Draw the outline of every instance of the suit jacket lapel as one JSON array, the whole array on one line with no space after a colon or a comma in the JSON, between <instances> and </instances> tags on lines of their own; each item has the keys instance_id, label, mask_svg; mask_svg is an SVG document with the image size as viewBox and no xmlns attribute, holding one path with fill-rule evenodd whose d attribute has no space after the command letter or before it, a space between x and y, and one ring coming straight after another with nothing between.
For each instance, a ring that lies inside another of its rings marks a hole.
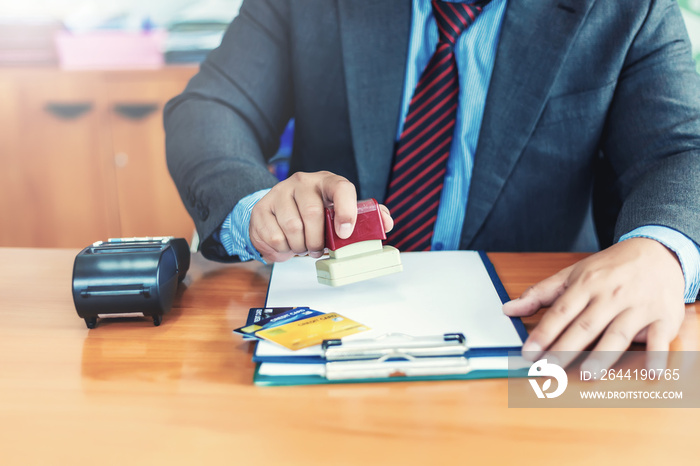
<instances>
[{"instance_id":1,"label":"suit jacket lapel","mask_svg":"<svg viewBox=\"0 0 700 466\"><path fill-rule=\"evenodd\" d=\"M544 107L549 91L581 24L595 0L576 1L572 0L550 0L546 1L510 0L504 18L493 72L490 84L475 158L467 209L461 242L461 248L468 248L493 206L504 184L525 146Z\"/></svg>"},{"instance_id":2,"label":"suit jacket lapel","mask_svg":"<svg viewBox=\"0 0 700 466\"><path fill-rule=\"evenodd\" d=\"M340 29L351 129L360 186L359 197L364 198L373 197L383 201L390 172L398 121L405 73L411 21L411 1L338 0Z\"/></svg>"}]
</instances>

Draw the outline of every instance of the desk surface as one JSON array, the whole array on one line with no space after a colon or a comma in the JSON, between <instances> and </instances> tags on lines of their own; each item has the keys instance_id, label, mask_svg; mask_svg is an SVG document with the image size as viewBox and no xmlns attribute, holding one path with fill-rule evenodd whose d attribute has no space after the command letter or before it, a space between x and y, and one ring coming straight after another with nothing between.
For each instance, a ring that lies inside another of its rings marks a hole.
<instances>
[{"instance_id":1,"label":"desk surface","mask_svg":"<svg viewBox=\"0 0 700 466\"><path fill-rule=\"evenodd\" d=\"M89 332L73 307L70 281L75 250L0 249L0 464L6 465L91 464L241 464L243 460L257 464L446 464L487 464L506 463L563 464L656 463L697 464L698 410L688 409L508 409L506 380L451 381L266 388L252 386L251 346L230 332L244 321L248 308L263 305L270 268L256 263L224 265L207 262L197 255L173 309L158 328L148 319L121 319L103 322ZM490 254L510 296L519 295L526 287L583 257L575 254ZM695 306L688 306L686 320L673 349L699 350L700 319Z\"/></svg>"}]
</instances>

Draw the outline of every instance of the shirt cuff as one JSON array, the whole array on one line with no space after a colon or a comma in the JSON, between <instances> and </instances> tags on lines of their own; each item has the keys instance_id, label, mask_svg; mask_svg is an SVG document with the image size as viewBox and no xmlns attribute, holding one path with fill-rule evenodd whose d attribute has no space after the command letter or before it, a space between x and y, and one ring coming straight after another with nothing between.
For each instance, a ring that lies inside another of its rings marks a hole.
<instances>
[{"instance_id":1,"label":"shirt cuff","mask_svg":"<svg viewBox=\"0 0 700 466\"><path fill-rule=\"evenodd\" d=\"M685 285L684 298L686 303L692 303L696 300L700 286L700 247L693 241L683 234L675 230L668 227L656 225L646 225L638 228L622 236L620 241L635 237L643 237L656 240L675 253L681 265L685 280Z\"/></svg>"},{"instance_id":2,"label":"shirt cuff","mask_svg":"<svg viewBox=\"0 0 700 466\"><path fill-rule=\"evenodd\" d=\"M253 208L258 201L270 191L270 189L264 189L249 195L241 199L236 205L232 211L226 218L221 227L219 237L221 243L224 247L229 255L237 255L241 261L257 260L261 262L266 263L260 254L253 246L249 234L249 229L251 213Z\"/></svg>"}]
</instances>

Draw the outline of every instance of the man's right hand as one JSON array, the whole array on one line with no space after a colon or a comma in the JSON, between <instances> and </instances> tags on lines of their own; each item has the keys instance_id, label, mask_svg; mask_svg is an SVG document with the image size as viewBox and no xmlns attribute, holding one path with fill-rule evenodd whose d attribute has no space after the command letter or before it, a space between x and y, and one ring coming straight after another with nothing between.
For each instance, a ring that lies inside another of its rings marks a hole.
<instances>
[{"instance_id":1,"label":"man's right hand","mask_svg":"<svg viewBox=\"0 0 700 466\"><path fill-rule=\"evenodd\" d=\"M324 253L324 208L333 205L335 212L334 228L338 237L345 239L351 235L354 229L357 216L357 196L355 186L345 178L327 171L312 173L298 172L273 187L254 207L251 214L249 233L252 244L267 262L282 262L294 256L308 254L316 259ZM387 208L380 204L383 223L387 232L393 228L393 221Z\"/></svg>"}]
</instances>

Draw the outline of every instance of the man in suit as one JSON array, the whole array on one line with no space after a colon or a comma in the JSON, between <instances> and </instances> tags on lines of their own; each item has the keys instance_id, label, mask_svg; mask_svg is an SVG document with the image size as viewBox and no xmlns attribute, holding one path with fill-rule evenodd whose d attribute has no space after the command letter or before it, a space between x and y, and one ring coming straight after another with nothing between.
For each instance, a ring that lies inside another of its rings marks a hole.
<instances>
[{"instance_id":1,"label":"man in suit","mask_svg":"<svg viewBox=\"0 0 700 466\"><path fill-rule=\"evenodd\" d=\"M582 350L602 335L595 349L623 352L632 341L646 341L649 350L667 350L684 317L684 301L695 300L700 282L700 81L694 70L688 38L675 0L542 0L498 0L447 4L441 1L305 0L259 0L245 2L218 49L212 52L183 93L168 104L165 115L169 169L202 238L201 251L208 259L283 261L295 254L321 255L323 248L323 206L335 204L337 235L347 238L354 227L356 199L373 197L394 207L382 207L386 226L405 235L417 228L430 249L481 249L489 251L561 251L606 249L538 284L503 308L508 315L521 316L551 306L523 348L535 356L545 350ZM422 188L401 189L395 178L421 179L422 174L400 175L396 167L438 163L411 154L405 163L398 157L418 139L425 152L444 151L441 171L424 183L435 188L409 200L399 196ZM290 178L277 183L265 164L276 150L281 132L291 117L296 119ZM435 206L435 215L419 219L400 210L418 202ZM591 193L602 202L594 205L597 233L591 220ZM425 123L419 134L412 135L415 120ZM453 80L431 84L439 74ZM439 88L450 94L427 98ZM439 135L440 147L431 148Z\"/></svg>"}]
</instances>

